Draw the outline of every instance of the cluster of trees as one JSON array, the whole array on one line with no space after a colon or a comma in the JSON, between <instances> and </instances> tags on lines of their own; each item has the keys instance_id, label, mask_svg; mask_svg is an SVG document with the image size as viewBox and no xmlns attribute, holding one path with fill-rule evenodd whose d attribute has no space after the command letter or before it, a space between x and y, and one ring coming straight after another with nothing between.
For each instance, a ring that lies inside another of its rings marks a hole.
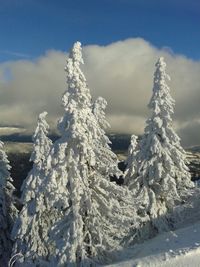
<instances>
[{"instance_id":1,"label":"cluster of trees","mask_svg":"<svg viewBox=\"0 0 200 267\"><path fill-rule=\"evenodd\" d=\"M22 186L21 201L23 205L21 211L17 211L13 198L14 189L9 173L9 164L0 142L0 266L6 266L15 262L16 266L94 266L98 262L105 262L109 252L149 238L156 233L169 229L170 223L167 215L172 207L186 200L193 186L188 169L185 164L185 153L180 144L180 139L173 130L171 116L173 112L174 101L171 97L166 81L169 78L165 71L166 65L163 58L158 59L154 76L153 94L149 104L152 114L148 120L142 139L138 142L136 136L132 136L128 154L126 170L124 174L119 170L117 157L110 149L110 141L106 135L106 129L110 126L105 118L106 100L100 97L93 103L85 77L80 68L83 63L81 44L76 41L67 60L65 69L68 87L62 97L62 104L64 111L63 117L59 121L57 127L61 137L53 143L48 137L48 131L49 127L46 121L47 111L39 114L38 123L33 138L34 145L31 159L33 166ZM120 186L109 180L112 175L117 177L124 176L124 185Z\"/></svg>"}]
</instances>

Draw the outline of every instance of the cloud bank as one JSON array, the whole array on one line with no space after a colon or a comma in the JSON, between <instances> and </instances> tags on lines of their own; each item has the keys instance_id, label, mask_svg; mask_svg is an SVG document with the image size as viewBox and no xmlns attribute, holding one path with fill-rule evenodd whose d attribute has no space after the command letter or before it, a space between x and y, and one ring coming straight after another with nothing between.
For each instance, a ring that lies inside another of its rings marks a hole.
<instances>
[{"instance_id":1,"label":"cloud bank","mask_svg":"<svg viewBox=\"0 0 200 267\"><path fill-rule=\"evenodd\" d=\"M142 134L145 122L149 113L147 107L152 91L152 84L155 63L160 55L164 56L167 64L167 71L171 78L171 82L168 83L171 89L171 94L176 99L176 104L174 118L174 125L177 131L182 138L182 143L186 146L200 144L200 63L189 59L182 55L176 55L168 48L159 49L142 39L136 38L117 42L104 46L92 45L83 47L83 54L85 63L82 68L87 80L92 95L94 99L99 96L103 96L108 101L107 117L111 125L110 132ZM67 86L65 80L65 74L64 69L66 57L65 53L58 51L47 51L46 54L33 61L29 60L24 60L0 63L0 115L1 119L0 124L20 125L27 128L31 133L34 129L38 114L44 110L49 113L48 120L53 130L56 126L57 119L62 115L62 111L60 99Z\"/></svg>"}]
</instances>

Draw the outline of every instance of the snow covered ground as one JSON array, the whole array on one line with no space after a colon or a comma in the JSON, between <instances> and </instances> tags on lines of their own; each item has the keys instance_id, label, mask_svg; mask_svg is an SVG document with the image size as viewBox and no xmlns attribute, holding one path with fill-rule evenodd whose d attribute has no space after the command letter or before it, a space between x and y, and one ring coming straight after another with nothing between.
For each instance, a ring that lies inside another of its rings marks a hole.
<instances>
[{"instance_id":1,"label":"snow covered ground","mask_svg":"<svg viewBox=\"0 0 200 267\"><path fill-rule=\"evenodd\" d=\"M176 223L177 230L165 233L143 243L135 246L131 248L116 252L115 255L110 256L110 261L112 264L103 266L112 267L200 267L200 194L194 194L193 197L193 201L191 200L181 220ZM30 153L32 149L32 143L5 142L6 153ZM198 149L194 154L188 153L189 156L193 162L198 152L200 154ZM121 153L118 157L122 160L125 160L125 155ZM194 202L194 196L196 195L196 199Z\"/></svg>"},{"instance_id":2,"label":"snow covered ground","mask_svg":"<svg viewBox=\"0 0 200 267\"><path fill-rule=\"evenodd\" d=\"M200 213L199 209L200 203L200 188L195 188L191 196L184 205L177 206L174 210L171 216L174 222L174 226L176 230L168 232L158 235L154 238L148 240L141 244L137 244L131 248L126 249L110 254L110 261L112 264L103 265L107 267L200 267Z\"/></svg>"},{"instance_id":3,"label":"snow covered ground","mask_svg":"<svg viewBox=\"0 0 200 267\"><path fill-rule=\"evenodd\" d=\"M109 265L104 265L111 267L120 267L118 266L127 267L200 267L200 223L196 223L188 227L162 234L156 237L141 244L125 250L115 253L118 254L114 256L117 262Z\"/></svg>"}]
</instances>

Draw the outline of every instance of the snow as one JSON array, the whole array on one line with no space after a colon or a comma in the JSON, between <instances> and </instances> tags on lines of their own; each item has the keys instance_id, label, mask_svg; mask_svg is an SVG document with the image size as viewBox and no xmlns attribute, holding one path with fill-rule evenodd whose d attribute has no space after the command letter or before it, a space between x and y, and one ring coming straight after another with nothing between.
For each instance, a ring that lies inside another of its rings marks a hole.
<instances>
[{"instance_id":1,"label":"snow","mask_svg":"<svg viewBox=\"0 0 200 267\"><path fill-rule=\"evenodd\" d=\"M127 267L191 267L200 267L200 223L196 223L187 227L173 231L158 235L158 236L141 244L135 246L117 253L119 255L115 256L115 260L118 262L108 265L103 266L116 267L120 266Z\"/></svg>"},{"instance_id":2,"label":"snow","mask_svg":"<svg viewBox=\"0 0 200 267\"><path fill-rule=\"evenodd\" d=\"M126 170L124 174L124 183L128 185L136 178L137 162L138 147L137 149L138 142L137 141L138 137L134 135L131 136L131 141L130 145L128 149L128 156L126 161L127 165Z\"/></svg>"},{"instance_id":3,"label":"snow","mask_svg":"<svg viewBox=\"0 0 200 267\"><path fill-rule=\"evenodd\" d=\"M115 175L118 177L123 174L122 173L118 167L118 159L116 155L112 151L109 145L111 142L107 136L106 133L106 129L110 127L109 123L107 122L105 114L105 110L107 105L107 103L105 99L101 97L98 97L94 103L93 106L92 110L96 120L97 120L97 124L96 128L97 132L97 136L94 148L96 159L96 164L98 169L101 173L102 175L107 176L108 181L109 180L111 175Z\"/></svg>"},{"instance_id":4,"label":"snow","mask_svg":"<svg viewBox=\"0 0 200 267\"><path fill-rule=\"evenodd\" d=\"M200 192L199 188L193 189L193 193L185 204L174 207L172 218L174 222L174 229L175 230L160 234L155 237L144 242L114 253L110 256L112 264L103 266L115 267L120 266L126 267L128 266L135 267L137 266L144 267L195 267L200 266L200 227L200 214L199 210L200 202Z\"/></svg>"},{"instance_id":5,"label":"snow","mask_svg":"<svg viewBox=\"0 0 200 267\"><path fill-rule=\"evenodd\" d=\"M11 177L10 178L10 173L9 171L11 168L6 154L4 150L4 143L0 141L0 266L6 266L11 253L12 247L12 242L10 234L11 228L12 230L13 222L15 221L18 212L15 206L13 195L13 193L15 189L12 183L13 181Z\"/></svg>"},{"instance_id":6,"label":"snow","mask_svg":"<svg viewBox=\"0 0 200 267\"><path fill-rule=\"evenodd\" d=\"M47 203L47 196L44 195L44 191L43 189L46 170L46 158L50 150L52 144L51 140L47 136L49 127L45 119L47 112L44 112L39 115L37 126L33 138L34 143L33 145L33 149L30 160L33 162L33 167L24 181L20 191L22 191L21 202L23 203L23 207L13 227L12 232L12 237L14 241L13 252L13 256L20 253L24 257L20 259L22 262L30 264L37 261L37 258L43 256L47 254L46 241L47 237L46 232L48 228L49 224L51 224L50 212L47 212L46 201ZM48 220L46 219L48 216Z\"/></svg>"},{"instance_id":7,"label":"snow","mask_svg":"<svg viewBox=\"0 0 200 267\"><path fill-rule=\"evenodd\" d=\"M45 179L44 189L48 211L52 213L52 219L47 218L45 213L48 228L43 224L50 239L45 239L45 244L48 250L48 255L44 255L39 254L43 260L47 260L49 265L58 266L91 266L92 261L104 262L105 254L108 250L115 249L121 247L121 242L129 231L130 226L137 226L137 216L132 201L131 195L126 188L121 187L109 181L109 174L115 174L120 173L117 166L118 161L116 156L111 150L109 146L109 140L105 133L105 128L109 125L106 121L105 114L106 101L102 98L98 98L93 104L89 88L84 75L81 70L81 65L83 62L81 44L77 41L73 46L66 63L66 78L68 86L62 97L62 105L64 110L64 114L58 123L58 130L61 136L56 141L53 145L47 158L47 171Z\"/></svg>"}]
</instances>

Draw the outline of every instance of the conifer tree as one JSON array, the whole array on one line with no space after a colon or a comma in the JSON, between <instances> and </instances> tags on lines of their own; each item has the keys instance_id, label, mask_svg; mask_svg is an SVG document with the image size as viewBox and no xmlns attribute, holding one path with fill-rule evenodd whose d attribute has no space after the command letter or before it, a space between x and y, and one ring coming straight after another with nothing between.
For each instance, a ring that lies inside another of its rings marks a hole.
<instances>
[{"instance_id":1,"label":"conifer tree","mask_svg":"<svg viewBox=\"0 0 200 267\"><path fill-rule=\"evenodd\" d=\"M24 257L20 259L24 267L33 264L34 267L39 263L41 263L40 259L45 259L49 252L49 249L46 244L48 238L47 235L47 230L51 222L51 213L47 210L47 206L46 204L48 196L44 195L44 181L47 170L46 159L52 145L51 140L47 136L49 127L45 119L47 112L42 112L39 116L37 126L33 138L33 151L30 159L33 163L33 169L30 171L21 188L22 192L21 200L23 204L23 207L17 219L13 228L12 235L15 242L13 250L13 255L20 253Z\"/></svg>"},{"instance_id":2,"label":"conifer tree","mask_svg":"<svg viewBox=\"0 0 200 267\"><path fill-rule=\"evenodd\" d=\"M57 209L59 215L50 232L50 243L55 244L55 253L50 258L50 262L56 266L82 266L86 267L95 265L94 260L101 260L105 259L105 251L118 247L121 240L128 231L135 209L130 207L130 198L127 190L119 187L108 180L107 173L110 167L104 167L106 176L103 176L103 172L99 167L99 160L97 156L95 147L98 139L101 147L100 140L103 136L99 123L93 111L90 92L80 66L83 62L81 48L81 43L75 43L67 60L66 71L67 76L68 90L63 94L62 101L65 112L58 125L61 136L55 143L50 153L51 171L48 176L46 188L52 196L52 200L51 205ZM68 199L67 204L63 199L62 195ZM52 182L55 186L52 192ZM60 191L60 196L56 193ZM102 147L107 143L105 142Z\"/></svg>"},{"instance_id":3,"label":"conifer tree","mask_svg":"<svg viewBox=\"0 0 200 267\"><path fill-rule=\"evenodd\" d=\"M140 149L137 155L137 164L136 173L133 180L129 179L129 182L136 201L139 197L141 201L141 208L139 212L144 216L149 216L152 224L159 231L166 230L168 226L168 223L165 216L166 212L176 204L185 199L190 191L189 190L193 185L187 166L185 164L185 152L180 144L180 139L173 129L171 116L174 112L175 101L171 97L169 88L166 81L170 79L165 70L166 68L166 64L161 56L156 64L156 69L154 76L153 94L148 107L153 111L151 117L147 120L144 135L139 145Z\"/></svg>"},{"instance_id":4,"label":"conifer tree","mask_svg":"<svg viewBox=\"0 0 200 267\"><path fill-rule=\"evenodd\" d=\"M106 119L105 115L105 111L107 104L106 100L102 97L98 97L94 103L93 106L93 112L99 126L97 129L99 132L97 135L97 139L94 147L96 160L96 165L101 173L109 178L109 176L114 175L118 177L122 174L118 167L118 161L117 157L111 149L109 145L111 144L111 142L106 134L106 131L110 126Z\"/></svg>"},{"instance_id":5,"label":"conifer tree","mask_svg":"<svg viewBox=\"0 0 200 267\"><path fill-rule=\"evenodd\" d=\"M124 184L129 186L130 190L131 188L132 181L134 184L134 180L136 177L137 164L138 164L137 160L138 148L138 143L137 141L138 137L134 135L131 136L131 141L128 150L128 154L126 162L126 167L124 175Z\"/></svg>"},{"instance_id":6,"label":"conifer tree","mask_svg":"<svg viewBox=\"0 0 200 267\"><path fill-rule=\"evenodd\" d=\"M11 232L13 225L14 221L16 218L17 214L17 210L15 206L14 201L13 193L15 189L12 183L13 181L11 177L10 178L10 173L9 171L11 167L10 167L8 159L3 147L3 142L0 142L0 266L7 266L11 254L12 248Z\"/></svg>"},{"instance_id":7,"label":"conifer tree","mask_svg":"<svg viewBox=\"0 0 200 267\"><path fill-rule=\"evenodd\" d=\"M48 113L45 111L38 115L38 120L36 129L32 139L33 141L33 150L30 159L33 163L33 167L27 178L24 181L21 188L22 194L21 198L23 202L26 202L30 200L30 199L34 199L37 193L37 192L40 188L41 183L43 182L43 178L46 167L47 169L46 163L47 155L49 154L51 146L52 146L52 142L48 137L49 124L46 121L46 117Z\"/></svg>"}]
</instances>

